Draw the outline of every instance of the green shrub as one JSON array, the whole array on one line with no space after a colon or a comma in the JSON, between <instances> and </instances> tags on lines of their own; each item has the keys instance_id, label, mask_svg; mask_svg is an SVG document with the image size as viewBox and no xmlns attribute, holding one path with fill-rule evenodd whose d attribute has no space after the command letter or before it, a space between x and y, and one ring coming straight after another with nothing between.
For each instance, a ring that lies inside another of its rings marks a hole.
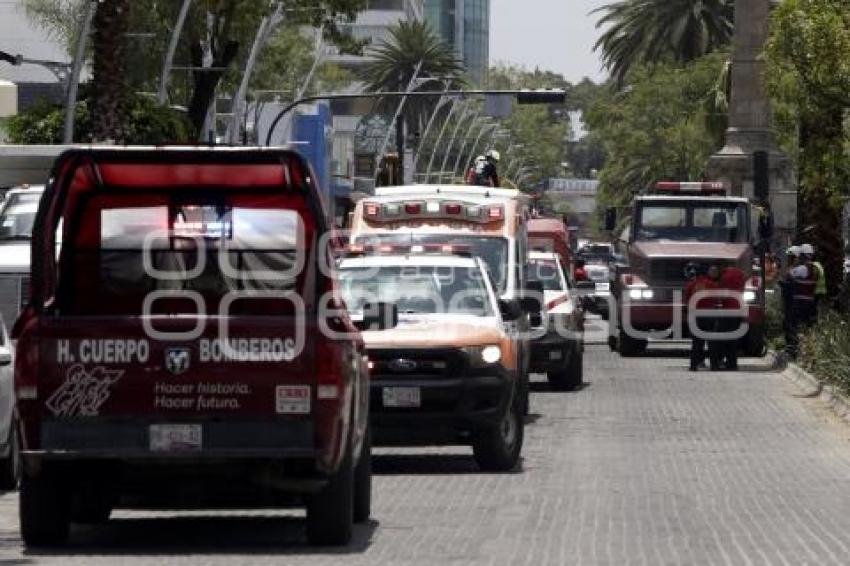
<instances>
[{"instance_id":1,"label":"green shrub","mask_svg":"<svg viewBox=\"0 0 850 566\"><path fill-rule=\"evenodd\" d=\"M846 393L850 394L850 315L829 311L820 315L817 323L801 334L800 349L800 364L819 379L837 386Z\"/></svg>"},{"instance_id":2,"label":"green shrub","mask_svg":"<svg viewBox=\"0 0 850 566\"><path fill-rule=\"evenodd\" d=\"M173 143L189 143L195 140L192 126L185 114L170 108L159 106L153 99L142 96L133 96L128 104L127 115L122 121L125 129L125 143L130 144L155 145ZM64 128L64 110L61 106L45 102L41 102L21 113L10 118L7 127L7 135L10 143L23 144L57 144L62 143ZM83 99L77 102L75 111L74 142L91 142L91 124L88 99Z\"/></svg>"}]
</instances>

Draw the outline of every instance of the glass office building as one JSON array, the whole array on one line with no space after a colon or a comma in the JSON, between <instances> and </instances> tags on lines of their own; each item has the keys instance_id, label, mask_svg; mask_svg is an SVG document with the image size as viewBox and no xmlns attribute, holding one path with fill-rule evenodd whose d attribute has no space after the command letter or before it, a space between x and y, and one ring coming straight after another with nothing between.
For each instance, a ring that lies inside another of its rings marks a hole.
<instances>
[{"instance_id":1,"label":"glass office building","mask_svg":"<svg viewBox=\"0 0 850 566\"><path fill-rule=\"evenodd\" d=\"M473 81L480 83L485 79L489 63L489 42L490 0L425 0L425 18L442 39L454 48L458 57L464 64Z\"/></svg>"}]
</instances>

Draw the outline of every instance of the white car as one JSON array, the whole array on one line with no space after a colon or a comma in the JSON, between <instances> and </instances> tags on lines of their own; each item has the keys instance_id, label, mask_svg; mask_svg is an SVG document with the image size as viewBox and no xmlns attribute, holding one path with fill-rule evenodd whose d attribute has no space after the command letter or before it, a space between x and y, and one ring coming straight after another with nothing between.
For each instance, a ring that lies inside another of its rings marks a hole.
<instances>
[{"instance_id":1,"label":"white car","mask_svg":"<svg viewBox=\"0 0 850 566\"><path fill-rule=\"evenodd\" d=\"M558 255L551 252L530 252L527 273L527 280L540 282L543 287L544 300L541 324L545 321L546 332L533 340L531 347L532 356L531 371L546 373L550 385L557 390L571 390L580 389L583 384L583 350L584 313L581 303L571 287L563 266Z\"/></svg>"},{"instance_id":2,"label":"white car","mask_svg":"<svg viewBox=\"0 0 850 566\"><path fill-rule=\"evenodd\" d=\"M14 324L20 311L29 300L30 250L33 225L39 202L44 190L44 186L32 186L24 188L15 188L9 191L0 205L0 314L10 327Z\"/></svg>"},{"instance_id":3,"label":"white car","mask_svg":"<svg viewBox=\"0 0 850 566\"><path fill-rule=\"evenodd\" d=\"M11 490L17 487L20 475L20 447L18 437L18 431L14 415L14 407L15 403L14 394L13 373L14 349L9 337L6 326L0 316L0 440L0 490Z\"/></svg>"}]
</instances>

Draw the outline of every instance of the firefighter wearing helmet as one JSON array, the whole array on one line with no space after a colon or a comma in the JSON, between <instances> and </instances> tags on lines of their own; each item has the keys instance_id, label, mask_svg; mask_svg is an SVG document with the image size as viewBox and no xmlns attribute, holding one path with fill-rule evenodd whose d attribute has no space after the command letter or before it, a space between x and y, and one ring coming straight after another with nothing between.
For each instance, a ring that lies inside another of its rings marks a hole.
<instances>
[{"instance_id":1,"label":"firefighter wearing helmet","mask_svg":"<svg viewBox=\"0 0 850 566\"><path fill-rule=\"evenodd\" d=\"M498 151L494 150L489 150L482 156L476 158L467 176L467 184L492 187L499 187L500 183L497 170L497 165L500 159L500 155Z\"/></svg>"}]
</instances>

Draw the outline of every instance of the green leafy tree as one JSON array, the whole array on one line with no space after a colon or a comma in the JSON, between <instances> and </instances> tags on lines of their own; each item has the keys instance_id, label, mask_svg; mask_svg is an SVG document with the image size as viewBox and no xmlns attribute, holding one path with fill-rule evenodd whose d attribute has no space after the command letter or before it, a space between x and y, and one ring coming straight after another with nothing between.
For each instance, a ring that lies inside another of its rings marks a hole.
<instances>
[{"instance_id":1,"label":"green leafy tree","mask_svg":"<svg viewBox=\"0 0 850 566\"><path fill-rule=\"evenodd\" d=\"M776 102L780 139L785 148L798 162L800 184L799 215L805 239L813 242L820 248L831 292L836 293L842 271L841 208L850 186L850 137L845 117L850 103L850 9L844 0L786 0L775 11L767 49L767 86Z\"/></svg>"},{"instance_id":2,"label":"green leafy tree","mask_svg":"<svg viewBox=\"0 0 850 566\"><path fill-rule=\"evenodd\" d=\"M668 180L679 181L702 180L707 159L720 145L706 124L707 100L721 68L725 64L726 54L719 52L700 59L685 67L673 64L657 65L651 70L643 66L632 69L628 78L630 88L623 91L609 91L594 104L585 118L589 134L599 140L605 150L606 161L600 172L600 211L606 206L626 206L635 193L646 190L659 181Z\"/></svg>"},{"instance_id":3,"label":"green leafy tree","mask_svg":"<svg viewBox=\"0 0 850 566\"><path fill-rule=\"evenodd\" d=\"M606 28L595 45L595 49L601 50L603 61L619 86L623 85L631 68L637 65L652 65L665 61L688 62L698 58L730 43L733 31L733 0L622 0L604 6L594 11L602 14L596 28Z\"/></svg>"},{"instance_id":4,"label":"green leafy tree","mask_svg":"<svg viewBox=\"0 0 850 566\"><path fill-rule=\"evenodd\" d=\"M248 54L261 19L271 11L272 3L253 0L197 0L192 3L174 60L181 66L202 67L207 56L211 61L206 70L186 73L174 72L169 91L171 102L185 105L196 130L200 130L210 105L219 91L232 92L238 82L243 63ZM127 18L126 30L145 34L125 36L123 45L129 61L123 72L108 79L116 83L121 82L125 92L154 92L160 78L163 55L181 3L176 1L140 0L104 0L98 8L117 2L130 4L131 9ZM324 36L346 52L357 52L363 45L343 32L341 23L352 21L364 4L364 0L286 0L284 4L287 28L290 32L298 25L307 25L321 29ZM50 32L53 36L66 41L70 51L76 36L81 14L88 0L25 0L25 7L30 19ZM92 51L95 70L101 57L114 62L120 55L120 50L108 54L96 46Z\"/></svg>"}]
</instances>

